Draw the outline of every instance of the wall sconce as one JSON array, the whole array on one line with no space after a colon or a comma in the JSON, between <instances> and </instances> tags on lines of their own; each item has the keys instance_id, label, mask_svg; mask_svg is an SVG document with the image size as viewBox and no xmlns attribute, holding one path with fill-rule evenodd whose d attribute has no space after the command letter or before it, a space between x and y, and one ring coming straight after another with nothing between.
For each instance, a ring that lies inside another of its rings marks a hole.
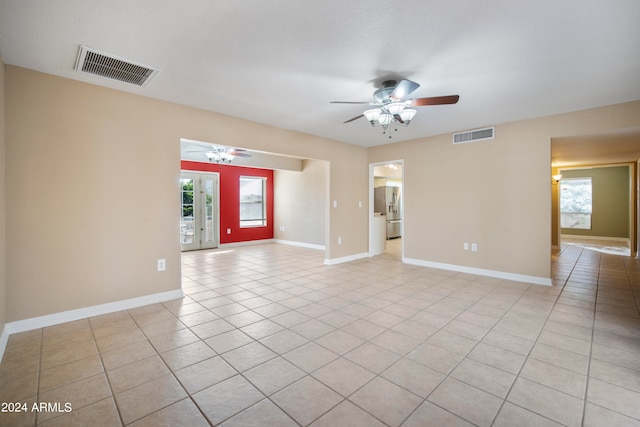
<instances>
[{"instance_id":1,"label":"wall sconce","mask_svg":"<svg viewBox=\"0 0 640 427\"><path fill-rule=\"evenodd\" d=\"M561 180L562 176L562 174L557 174L552 176L552 183L553 185L557 185L560 180Z\"/></svg>"}]
</instances>

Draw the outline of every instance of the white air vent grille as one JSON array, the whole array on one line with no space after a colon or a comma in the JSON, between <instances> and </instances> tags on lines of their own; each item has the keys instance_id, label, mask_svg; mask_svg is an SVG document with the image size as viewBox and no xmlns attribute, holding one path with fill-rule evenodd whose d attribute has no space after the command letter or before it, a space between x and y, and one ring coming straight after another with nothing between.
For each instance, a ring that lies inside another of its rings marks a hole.
<instances>
[{"instance_id":1,"label":"white air vent grille","mask_svg":"<svg viewBox=\"0 0 640 427\"><path fill-rule=\"evenodd\" d=\"M129 61L82 46L81 45L75 69L81 72L88 73L144 87L158 72L159 70Z\"/></svg>"},{"instance_id":2,"label":"white air vent grille","mask_svg":"<svg viewBox=\"0 0 640 427\"><path fill-rule=\"evenodd\" d=\"M470 131L457 133L453 134L453 144L459 144L489 139L493 139L494 137L495 127L491 127L489 128L478 129Z\"/></svg>"}]
</instances>

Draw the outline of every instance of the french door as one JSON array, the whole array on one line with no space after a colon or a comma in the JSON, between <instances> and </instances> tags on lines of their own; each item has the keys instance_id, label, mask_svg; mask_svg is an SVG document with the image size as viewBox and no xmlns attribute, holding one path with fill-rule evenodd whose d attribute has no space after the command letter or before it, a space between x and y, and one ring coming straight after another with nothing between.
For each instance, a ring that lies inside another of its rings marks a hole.
<instances>
[{"instance_id":1,"label":"french door","mask_svg":"<svg viewBox=\"0 0 640 427\"><path fill-rule=\"evenodd\" d=\"M218 247L218 173L193 173L183 172L181 176L181 211L180 234L182 252L183 251L213 248Z\"/></svg>"}]
</instances>

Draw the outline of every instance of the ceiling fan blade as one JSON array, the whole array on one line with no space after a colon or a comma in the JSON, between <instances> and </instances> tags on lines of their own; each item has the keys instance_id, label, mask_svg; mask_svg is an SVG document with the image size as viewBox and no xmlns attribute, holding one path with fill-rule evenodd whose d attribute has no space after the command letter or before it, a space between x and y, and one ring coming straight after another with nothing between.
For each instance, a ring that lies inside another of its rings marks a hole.
<instances>
[{"instance_id":1,"label":"ceiling fan blade","mask_svg":"<svg viewBox=\"0 0 640 427\"><path fill-rule=\"evenodd\" d=\"M362 115L359 115L348 120L342 123L344 123L345 124L356 120L362 117L364 117L364 114L360 114Z\"/></svg>"},{"instance_id":2,"label":"ceiling fan blade","mask_svg":"<svg viewBox=\"0 0 640 427\"><path fill-rule=\"evenodd\" d=\"M237 157L251 158L252 156L252 155L247 153L235 151L230 151L229 154L230 154Z\"/></svg>"},{"instance_id":3,"label":"ceiling fan blade","mask_svg":"<svg viewBox=\"0 0 640 427\"><path fill-rule=\"evenodd\" d=\"M390 99L398 101L403 99L418 88L421 85L410 80L402 79L396 86L392 92L389 96Z\"/></svg>"},{"instance_id":4,"label":"ceiling fan blade","mask_svg":"<svg viewBox=\"0 0 640 427\"><path fill-rule=\"evenodd\" d=\"M438 105L453 104L457 103L459 99L459 95L451 95L449 96L445 96L422 98L418 98L410 100L410 105L416 107L421 106Z\"/></svg>"},{"instance_id":5,"label":"ceiling fan blade","mask_svg":"<svg viewBox=\"0 0 640 427\"><path fill-rule=\"evenodd\" d=\"M347 101L332 101L329 103L336 104L360 104L358 105L370 104L370 102L366 101L361 102L357 101L353 102Z\"/></svg>"}]
</instances>

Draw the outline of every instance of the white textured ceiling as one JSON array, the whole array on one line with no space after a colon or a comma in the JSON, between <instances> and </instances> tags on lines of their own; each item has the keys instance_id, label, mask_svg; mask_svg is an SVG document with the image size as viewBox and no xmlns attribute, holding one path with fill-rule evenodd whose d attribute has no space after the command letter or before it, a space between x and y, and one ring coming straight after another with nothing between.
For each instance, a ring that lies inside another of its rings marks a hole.
<instances>
[{"instance_id":1,"label":"white textured ceiling","mask_svg":"<svg viewBox=\"0 0 640 427\"><path fill-rule=\"evenodd\" d=\"M289 0L188 0L0 0L0 51L5 63L239 117L358 145L370 146L640 99L640 1L636 0L448 0L340 0L309 1ZM328 104L333 100L368 101L381 80L408 78L421 84L414 97L460 94L459 104L421 108L410 127L397 130L390 141L363 119L346 124L342 122L361 113L367 106ZM145 88L80 74L73 69L80 44L162 70Z\"/></svg>"}]
</instances>

